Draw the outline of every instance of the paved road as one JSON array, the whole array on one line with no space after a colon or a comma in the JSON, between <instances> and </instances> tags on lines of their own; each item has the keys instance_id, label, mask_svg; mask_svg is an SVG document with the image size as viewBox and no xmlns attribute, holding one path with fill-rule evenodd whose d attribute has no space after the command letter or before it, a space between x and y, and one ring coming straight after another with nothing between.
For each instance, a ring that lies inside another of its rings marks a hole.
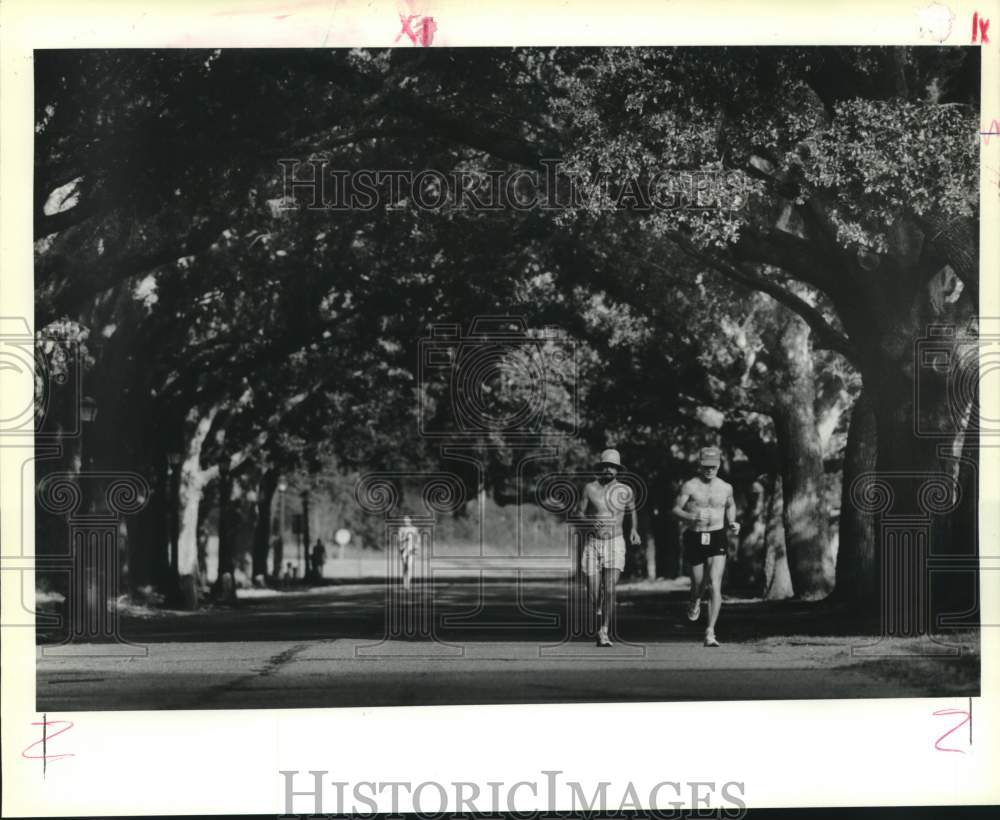
<instances>
[{"instance_id":1,"label":"paved road","mask_svg":"<svg viewBox=\"0 0 1000 820\"><path fill-rule=\"evenodd\" d=\"M764 699L924 696L966 692L970 684L956 684L956 675L941 675L943 660L917 660L900 676L897 661L852 656L850 648L873 640L832 635L829 613L812 605L727 604L719 625L720 649L703 648L700 629L684 619L684 591L630 590L620 596L619 640L611 649L598 649L589 638L571 635L575 622L567 606L567 587L556 582L523 584L453 581L435 591L433 612L422 607L428 600L419 589L387 610L385 589L379 585L350 585L242 601L236 606L197 613L123 617L123 635L148 649L146 657L91 656L50 657L50 646L38 647L38 709L51 711L234 708L269 708L482 703ZM421 636L421 628L433 623L436 640Z\"/></svg>"}]
</instances>

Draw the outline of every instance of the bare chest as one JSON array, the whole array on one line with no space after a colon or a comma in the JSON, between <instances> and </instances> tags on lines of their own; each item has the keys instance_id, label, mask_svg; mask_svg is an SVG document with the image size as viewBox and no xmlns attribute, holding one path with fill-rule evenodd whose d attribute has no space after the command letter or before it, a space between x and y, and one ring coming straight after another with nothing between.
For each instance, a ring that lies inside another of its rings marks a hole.
<instances>
[{"instance_id":1,"label":"bare chest","mask_svg":"<svg viewBox=\"0 0 1000 820\"><path fill-rule=\"evenodd\" d=\"M689 486L690 504L698 508L724 508L728 495L728 488L724 483L714 481L709 484L698 482Z\"/></svg>"},{"instance_id":2,"label":"bare chest","mask_svg":"<svg viewBox=\"0 0 1000 820\"><path fill-rule=\"evenodd\" d=\"M607 485L590 485L587 490L588 510L592 515L609 516L623 515L631 500L631 489L626 485L617 482Z\"/></svg>"}]
</instances>

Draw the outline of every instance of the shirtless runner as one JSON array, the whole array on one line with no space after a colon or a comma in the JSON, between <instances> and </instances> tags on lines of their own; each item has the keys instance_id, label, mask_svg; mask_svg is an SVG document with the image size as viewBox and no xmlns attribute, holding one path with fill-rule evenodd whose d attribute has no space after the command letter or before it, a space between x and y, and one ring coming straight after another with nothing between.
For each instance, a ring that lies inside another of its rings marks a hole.
<instances>
[{"instance_id":1,"label":"shirtless runner","mask_svg":"<svg viewBox=\"0 0 1000 820\"><path fill-rule=\"evenodd\" d=\"M722 454L716 447L705 447L700 452L698 475L683 484L673 509L673 514L689 526L683 534L684 556L691 568L691 590L688 614L689 621L697 621L700 615L702 594L706 583L712 587L707 627L704 642L706 647L719 647L715 634L715 626L721 607L721 585L728 547L725 525L732 534L739 534L740 526L736 519L736 511L731 485L717 477Z\"/></svg>"},{"instance_id":2,"label":"shirtless runner","mask_svg":"<svg viewBox=\"0 0 1000 820\"><path fill-rule=\"evenodd\" d=\"M599 624L597 646L612 646L609 631L612 613L615 606L615 591L618 578L624 567L626 546L623 532L624 516L629 512L631 521L630 542L633 546L640 543L636 522L633 490L616 478L621 468L620 456L617 450L607 449L600 456L598 477L584 486L576 515L587 521L580 526L584 537L581 559L581 568L586 578L589 597Z\"/></svg>"}]
</instances>

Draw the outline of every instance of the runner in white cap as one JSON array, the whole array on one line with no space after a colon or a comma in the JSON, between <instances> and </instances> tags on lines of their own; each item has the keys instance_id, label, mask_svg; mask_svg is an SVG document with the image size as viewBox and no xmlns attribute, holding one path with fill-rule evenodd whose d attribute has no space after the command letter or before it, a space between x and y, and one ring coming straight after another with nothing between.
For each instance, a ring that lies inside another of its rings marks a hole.
<instances>
[{"instance_id":1,"label":"runner in white cap","mask_svg":"<svg viewBox=\"0 0 1000 820\"><path fill-rule=\"evenodd\" d=\"M736 521L736 511L731 485L716 476L722 459L720 451L714 447L707 447L700 450L698 476L684 483L673 508L673 514L688 525L683 537L684 556L690 566L691 576L691 588L688 619L696 622L700 615L702 593L706 584L710 582L711 588L708 622L704 640L705 646L719 647L715 634L715 626L721 607L721 585L728 547L725 526L734 534L739 534L740 526Z\"/></svg>"},{"instance_id":2,"label":"runner in white cap","mask_svg":"<svg viewBox=\"0 0 1000 820\"><path fill-rule=\"evenodd\" d=\"M602 452L598 466L598 478L585 485L577 510L578 517L590 519L582 528L584 537L581 566L587 581L588 593L599 624L597 646L612 646L609 631L612 613L615 606L615 591L618 578L624 568L626 547L623 530L625 513L629 513L631 517L630 541L633 546L639 544L640 540L636 525L634 494L631 488L616 478L622 467L619 451L607 448Z\"/></svg>"}]
</instances>

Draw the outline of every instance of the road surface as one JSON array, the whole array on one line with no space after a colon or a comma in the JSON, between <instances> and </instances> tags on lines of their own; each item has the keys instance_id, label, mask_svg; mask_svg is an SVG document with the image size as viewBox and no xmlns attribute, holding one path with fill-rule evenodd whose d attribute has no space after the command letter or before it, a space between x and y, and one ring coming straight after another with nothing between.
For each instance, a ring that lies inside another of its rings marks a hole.
<instances>
[{"instance_id":1,"label":"road surface","mask_svg":"<svg viewBox=\"0 0 1000 820\"><path fill-rule=\"evenodd\" d=\"M242 600L232 607L216 607L197 613L136 613L122 616L122 634L140 648L134 656L113 656L111 648L91 646L53 649L52 643L37 647L37 709L44 711L270 708L493 703L907 697L978 693L978 649L961 657L882 657L883 653L941 652L969 642L894 641L838 635L827 610L805 604L726 603L717 630L722 647L706 649L701 642L703 624L691 625L684 616L685 591L660 587L626 589L620 596L618 640L612 649L598 649L569 614L567 585L559 582L485 583L457 580L440 584L433 597L434 611L424 608L430 599L417 587L407 597L394 587L387 608L387 589L381 584L353 584ZM852 647L867 646L868 655L852 654Z\"/></svg>"}]
</instances>

